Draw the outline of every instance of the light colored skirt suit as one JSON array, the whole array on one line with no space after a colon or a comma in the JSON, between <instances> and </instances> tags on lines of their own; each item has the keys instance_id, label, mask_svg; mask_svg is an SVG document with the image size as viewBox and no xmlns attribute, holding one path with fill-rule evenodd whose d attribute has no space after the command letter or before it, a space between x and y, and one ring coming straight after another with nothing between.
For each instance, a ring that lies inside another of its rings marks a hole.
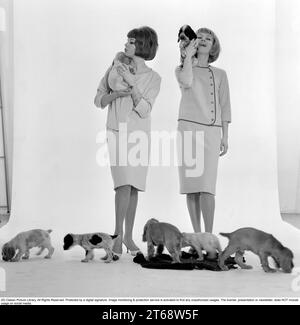
<instances>
[{"instance_id":1,"label":"light colored skirt suit","mask_svg":"<svg viewBox=\"0 0 300 325\"><path fill-rule=\"evenodd\" d=\"M151 69L149 71L135 75L137 86L143 97L135 108L131 96L118 98L109 105L106 125L107 129L107 139L114 189L124 185L130 185L141 191L145 191L148 166L150 159L150 141L151 119L151 113L154 102L160 90L161 77ZM108 75L111 69L110 67L102 79L97 90L102 95L110 93L111 89L108 83Z\"/></svg>"},{"instance_id":2,"label":"light colored skirt suit","mask_svg":"<svg viewBox=\"0 0 300 325\"><path fill-rule=\"evenodd\" d=\"M229 91L227 76L225 71L211 66L205 68L193 66L193 76L183 78L180 67L176 68L176 76L179 83L182 95L180 105L178 123L178 131L180 135L181 148L178 152L179 157L179 173L180 193L183 194L205 192L215 195L216 191L217 172L220 150L222 130L222 121L231 121L231 113ZM186 163L186 156L194 158L200 172L195 173L192 166ZM188 141L183 140L186 136ZM196 156L196 149L199 151Z\"/></svg>"}]
</instances>

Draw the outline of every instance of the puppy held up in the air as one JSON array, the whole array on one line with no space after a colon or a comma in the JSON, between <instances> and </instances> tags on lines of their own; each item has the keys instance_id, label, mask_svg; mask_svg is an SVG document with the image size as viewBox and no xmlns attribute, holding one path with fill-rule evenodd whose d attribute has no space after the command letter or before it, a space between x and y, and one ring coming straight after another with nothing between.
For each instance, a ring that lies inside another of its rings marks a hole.
<instances>
[{"instance_id":1,"label":"puppy held up in the air","mask_svg":"<svg viewBox=\"0 0 300 325\"><path fill-rule=\"evenodd\" d=\"M274 237L272 235L254 228L242 228L230 233L220 233L220 235L227 237L229 241L228 245L219 257L219 265L223 270L227 270L227 268L224 264L224 262L230 255L235 254L236 263L243 269L251 269L252 267L243 263L243 255L245 250L248 250L259 256L262 268L266 272L276 272L276 269L270 268L268 261L268 257L272 257L275 263L276 268L279 269L286 273L291 273L294 266L293 261L293 254L291 250L284 246Z\"/></svg>"},{"instance_id":2,"label":"puppy held up in the air","mask_svg":"<svg viewBox=\"0 0 300 325\"><path fill-rule=\"evenodd\" d=\"M24 259L28 259L30 254L29 250L35 247L39 247L40 249L37 255L39 255L46 249L48 250L48 254L44 258L51 258L54 251L54 249L51 244L51 239L49 234L53 231L51 230L34 229L28 231L22 232L17 235L12 239L8 242L3 245L2 250L2 259L5 261L19 262L21 258Z\"/></svg>"},{"instance_id":3,"label":"puppy held up in the air","mask_svg":"<svg viewBox=\"0 0 300 325\"><path fill-rule=\"evenodd\" d=\"M196 40L197 38L197 36L193 29L188 25L184 25L179 29L177 42L179 42L180 54L181 54L180 61L182 66L183 64L183 62L186 56L186 50L185 52L186 47L190 44L191 40Z\"/></svg>"},{"instance_id":4,"label":"puppy held up in the air","mask_svg":"<svg viewBox=\"0 0 300 325\"><path fill-rule=\"evenodd\" d=\"M64 250L69 250L72 246L78 245L85 249L86 255L82 262L88 262L94 258L94 249L103 248L107 255L103 258L107 264L113 260L113 254L112 250L114 241L119 235L111 235L104 233L98 233L76 234L70 234L72 233L67 234L64 238L64 247L63 245Z\"/></svg>"},{"instance_id":5,"label":"puppy held up in the air","mask_svg":"<svg viewBox=\"0 0 300 325\"><path fill-rule=\"evenodd\" d=\"M222 250L219 240L217 236L213 234L205 232L191 233L184 233L186 232L182 233L183 237L183 240L182 247L185 247L189 246L195 249L198 255L198 260L203 260L203 257L202 250L206 251L207 254L210 259L215 259L218 252L219 254L223 251Z\"/></svg>"},{"instance_id":6,"label":"puppy held up in the air","mask_svg":"<svg viewBox=\"0 0 300 325\"><path fill-rule=\"evenodd\" d=\"M148 220L144 227L143 236L142 238L144 242L147 242L148 260L155 256L155 246L157 246L157 254L161 254L165 246L170 254L174 262L181 263L180 259L182 243L183 236L182 235L178 228L168 223L160 222L153 218Z\"/></svg>"}]
</instances>

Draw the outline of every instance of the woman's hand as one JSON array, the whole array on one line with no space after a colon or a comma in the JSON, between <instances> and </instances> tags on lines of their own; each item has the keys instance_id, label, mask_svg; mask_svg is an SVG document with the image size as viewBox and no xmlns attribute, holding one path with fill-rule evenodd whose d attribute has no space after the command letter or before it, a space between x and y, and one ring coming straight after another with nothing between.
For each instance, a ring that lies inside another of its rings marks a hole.
<instances>
[{"instance_id":1,"label":"woman's hand","mask_svg":"<svg viewBox=\"0 0 300 325\"><path fill-rule=\"evenodd\" d=\"M228 138L226 137L222 137L220 147L220 156L222 156L226 154L228 149Z\"/></svg>"},{"instance_id":2,"label":"woman's hand","mask_svg":"<svg viewBox=\"0 0 300 325\"><path fill-rule=\"evenodd\" d=\"M114 96L114 98L124 97L129 96L132 94L132 88L130 87L124 90L120 90L116 91L113 92Z\"/></svg>"},{"instance_id":3,"label":"woman's hand","mask_svg":"<svg viewBox=\"0 0 300 325\"><path fill-rule=\"evenodd\" d=\"M120 65L116 68L118 72L128 84L129 86L133 87L135 84L135 77L134 75L130 73L129 67L125 64L121 64L123 65Z\"/></svg>"},{"instance_id":4,"label":"woman's hand","mask_svg":"<svg viewBox=\"0 0 300 325\"><path fill-rule=\"evenodd\" d=\"M191 58L195 55L197 51L197 46L198 42L195 38L194 40L191 40L189 44L185 49L185 53L187 58Z\"/></svg>"}]
</instances>

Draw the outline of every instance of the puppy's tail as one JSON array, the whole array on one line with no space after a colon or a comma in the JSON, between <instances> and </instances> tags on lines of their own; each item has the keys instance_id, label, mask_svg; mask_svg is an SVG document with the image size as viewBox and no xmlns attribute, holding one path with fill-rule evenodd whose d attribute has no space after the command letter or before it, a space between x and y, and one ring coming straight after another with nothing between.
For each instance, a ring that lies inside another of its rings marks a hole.
<instances>
[{"instance_id":1,"label":"puppy's tail","mask_svg":"<svg viewBox=\"0 0 300 325\"><path fill-rule=\"evenodd\" d=\"M220 232L219 234L222 236L226 237L230 239L232 234L233 233L224 233Z\"/></svg>"},{"instance_id":2,"label":"puppy's tail","mask_svg":"<svg viewBox=\"0 0 300 325\"><path fill-rule=\"evenodd\" d=\"M52 229L48 229L47 232L48 233L50 234L52 231Z\"/></svg>"}]
</instances>

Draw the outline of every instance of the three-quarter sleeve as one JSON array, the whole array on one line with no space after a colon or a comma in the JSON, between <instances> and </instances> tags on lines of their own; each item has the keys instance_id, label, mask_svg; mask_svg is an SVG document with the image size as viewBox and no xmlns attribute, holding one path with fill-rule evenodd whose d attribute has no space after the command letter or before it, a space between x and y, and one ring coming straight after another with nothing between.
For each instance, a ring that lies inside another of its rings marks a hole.
<instances>
[{"instance_id":1,"label":"three-quarter sleeve","mask_svg":"<svg viewBox=\"0 0 300 325\"><path fill-rule=\"evenodd\" d=\"M183 88L189 88L192 86L193 80L193 74L192 69L191 69L187 71L183 71L183 68L179 66L175 68L175 74L180 87Z\"/></svg>"},{"instance_id":2,"label":"three-quarter sleeve","mask_svg":"<svg viewBox=\"0 0 300 325\"><path fill-rule=\"evenodd\" d=\"M224 121L231 122L231 111L230 96L228 80L226 72L224 70L222 77L220 85L219 94L219 100L221 108L221 118L222 122Z\"/></svg>"},{"instance_id":3,"label":"three-quarter sleeve","mask_svg":"<svg viewBox=\"0 0 300 325\"><path fill-rule=\"evenodd\" d=\"M111 90L108 84L108 76L112 67L109 67L104 76L101 80L97 89L97 93L94 100L94 103L96 107L100 107L103 109L105 106L102 105L102 98L105 94L109 94L111 91Z\"/></svg>"},{"instance_id":4,"label":"three-quarter sleeve","mask_svg":"<svg viewBox=\"0 0 300 325\"><path fill-rule=\"evenodd\" d=\"M141 99L136 107L134 107L134 111L136 111L141 118L147 118L150 114L155 100L160 90L161 78L158 74L152 82L151 85L145 93L143 94Z\"/></svg>"}]
</instances>

